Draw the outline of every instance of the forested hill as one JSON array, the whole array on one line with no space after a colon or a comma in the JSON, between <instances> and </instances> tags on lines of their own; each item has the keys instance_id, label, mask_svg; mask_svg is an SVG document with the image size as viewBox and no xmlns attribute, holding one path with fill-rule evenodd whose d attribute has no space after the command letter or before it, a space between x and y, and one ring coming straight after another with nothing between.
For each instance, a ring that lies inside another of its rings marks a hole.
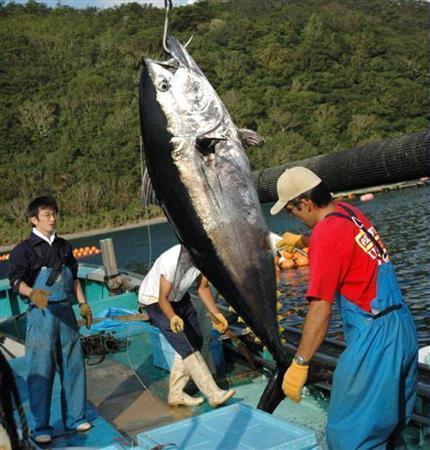
<instances>
[{"instance_id":1,"label":"forested hill","mask_svg":"<svg viewBox=\"0 0 430 450\"><path fill-rule=\"evenodd\" d=\"M183 42L194 36L189 50L225 103L237 125L255 129L267 138L266 147L249 152L253 169L350 147L383 138L426 129L429 108L428 85L428 4L423 1L401 0L259 0L213 1L207 0L191 6L174 8L171 13L170 31ZM164 59L161 43L165 10L129 3L118 8L76 10L68 7L48 8L42 4L12 5L0 0L0 245L16 241L28 232L23 213L30 198L48 192L58 198L62 211L61 232L69 232L135 221L143 217L139 199L140 184L138 84L142 54Z\"/></svg>"}]
</instances>

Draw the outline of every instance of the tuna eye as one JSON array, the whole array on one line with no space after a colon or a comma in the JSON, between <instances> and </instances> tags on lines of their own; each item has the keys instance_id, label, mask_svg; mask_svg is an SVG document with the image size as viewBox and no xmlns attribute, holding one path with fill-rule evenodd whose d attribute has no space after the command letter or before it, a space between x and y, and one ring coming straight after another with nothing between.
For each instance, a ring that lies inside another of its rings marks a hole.
<instances>
[{"instance_id":1,"label":"tuna eye","mask_svg":"<svg viewBox=\"0 0 430 450\"><path fill-rule=\"evenodd\" d=\"M165 92L169 89L169 85L167 81L165 80L161 80L158 86L158 89L163 92Z\"/></svg>"}]
</instances>

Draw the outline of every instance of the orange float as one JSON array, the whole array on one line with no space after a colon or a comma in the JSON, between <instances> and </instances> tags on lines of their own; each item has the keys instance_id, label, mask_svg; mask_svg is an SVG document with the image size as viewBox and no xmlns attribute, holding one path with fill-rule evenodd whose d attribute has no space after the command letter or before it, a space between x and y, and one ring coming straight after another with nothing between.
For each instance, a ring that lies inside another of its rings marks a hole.
<instances>
[{"instance_id":1,"label":"orange float","mask_svg":"<svg viewBox=\"0 0 430 450\"><path fill-rule=\"evenodd\" d=\"M295 267L295 263L293 259L284 259L280 264L280 268L283 270L290 269Z\"/></svg>"},{"instance_id":2,"label":"orange float","mask_svg":"<svg viewBox=\"0 0 430 450\"><path fill-rule=\"evenodd\" d=\"M286 251L280 251L280 256L275 257L275 263L278 270L285 270L297 267L303 267L309 265L309 260L307 256L302 253L308 253L308 248L306 248L302 251L295 251L294 253L290 253Z\"/></svg>"},{"instance_id":3,"label":"orange float","mask_svg":"<svg viewBox=\"0 0 430 450\"><path fill-rule=\"evenodd\" d=\"M295 263L297 267L301 267L309 265L309 261L307 257L301 254L295 254L294 259Z\"/></svg>"},{"instance_id":4,"label":"orange float","mask_svg":"<svg viewBox=\"0 0 430 450\"><path fill-rule=\"evenodd\" d=\"M293 253L292 253L285 251L281 251L281 256L286 259L292 259L293 257Z\"/></svg>"},{"instance_id":5,"label":"orange float","mask_svg":"<svg viewBox=\"0 0 430 450\"><path fill-rule=\"evenodd\" d=\"M73 254L75 258L79 258L101 253L101 250L94 246L91 247L87 246L85 247L77 248L73 250Z\"/></svg>"},{"instance_id":6,"label":"orange float","mask_svg":"<svg viewBox=\"0 0 430 450\"><path fill-rule=\"evenodd\" d=\"M95 254L100 254L101 250L95 246L90 247L89 246L85 247L73 249L73 254L75 258L79 258L89 256ZM9 260L10 254L11 253L4 253L6 254L0 255L0 262Z\"/></svg>"}]
</instances>

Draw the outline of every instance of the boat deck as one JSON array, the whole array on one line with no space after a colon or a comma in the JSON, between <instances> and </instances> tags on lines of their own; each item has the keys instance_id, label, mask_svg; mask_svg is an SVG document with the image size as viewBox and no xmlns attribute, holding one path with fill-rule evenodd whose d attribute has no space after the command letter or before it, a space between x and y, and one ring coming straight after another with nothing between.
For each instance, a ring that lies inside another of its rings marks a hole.
<instances>
[{"instance_id":1,"label":"boat deck","mask_svg":"<svg viewBox=\"0 0 430 450\"><path fill-rule=\"evenodd\" d=\"M133 322L110 330L127 344L122 351L107 354L104 358L98 355L92 356L87 360L87 369L89 412L89 418L96 426L87 433L65 433L61 425L59 395L55 395L52 407L52 414L56 431L53 448L76 446L101 448L116 443L120 444L120 448L136 447L136 437L139 433L201 414L211 410L207 403L197 407L171 407L167 403L169 372L154 365L149 323L141 322ZM227 357L228 364L219 368L215 379L222 388L234 387L236 394L228 403L229 405L240 402L255 407L268 381L265 369L253 370L239 359ZM325 439L325 428L328 400L320 389L305 390L303 401L299 405L286 400L278 406L273 415L283 420L307 427L316 432L318 443L321 449L326 448ZM100 315L106 308L113 307L133 310L136 306L136 295L133 291L112 297L98 280L102 278L90 270L82 281L88 297L92 299L91 304L95 316ZM1 333L22 342L25 335L25 315L16 320L2 322ZM409 449L420 449L429 445L429 435L423 440L423 431L413 426L409 426L405 434ZM17 374L18 385L28 417L28 409L25 379L25 359L19 358L10 361ZM9 308L16 314L22 312L21 306L13 297ZM195 394L195 387L190 383L188 393ZM57 379L56 388L58 394L59 384ZM82 328L82 334L88 334L86 330Z\"/></svg>"},{"instance_id":2,"label":"boat deck","mask_svg":"<svg viewBox=\"0 0 430 450\"><path fill-rule=\"evenodd\" d=\"M213 410L207 403L196 407L171 407L167 403L169 372L153 365L152 352L149 334L144 324L118 334L122 338L127 337L128 344L126 350L109 354L99 363L92 365L99 357L91 357L87 362L88 399L89 403L89 418L96 426L88 433L66 433L61 425L59 395L59 380L55 381L52 409L53 423L55 430L52 448L71 446L101 447L116 443L124 447L135 447L137 434L160 426L169 424ZM216 376L218 384L223 388L234 387L237 393L228 403L229 405L240 402L255 407L268 381L262 371L255 371L235 361L226 365L218 371ZM319 442L324 443L324 433L326 401L308 395L299 406L285 400L273 414L278 418L311 428L316 431ZM25 384L26 358L18 358L10 361L13 369L16 373L18 386L27 416L28 412L27 390ZM197 394L191 382L187 390L191 394Z\"/></svg>"}]
</instances>

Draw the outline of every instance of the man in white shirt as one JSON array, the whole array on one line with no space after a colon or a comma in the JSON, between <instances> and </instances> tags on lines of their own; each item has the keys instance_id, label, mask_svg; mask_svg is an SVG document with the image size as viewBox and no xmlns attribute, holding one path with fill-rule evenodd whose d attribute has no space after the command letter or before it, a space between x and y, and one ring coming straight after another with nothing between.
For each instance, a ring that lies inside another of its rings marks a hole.
<instances>
[{"instance_id":1,"label":"man in white shirt","mask_svg":"<svg viewBox=\"0 0 430 450\"><path fill-rule=\"evenodd\" d=\"M139 302L144 305L152 324L157 327L176 351L170 375L168 403L174 406L181 405L194 406L202 403L204 398L194 398L182 391L191 377L198 388L208 399L210 406L215 407L223 404L235 394L233 390L223 390L218 387L205 361L200 352L202 345L202 338L196 312L190 300L190 296L187 291L197 278L197 292L201 301L215 319L213 325L222 334L228 327L228 322L217 307L211 292L208 281L193 264L191 257L186 248L178 244L169 249L159 256L141 284L139 291Z\"/></svg>"}]
</instances>

